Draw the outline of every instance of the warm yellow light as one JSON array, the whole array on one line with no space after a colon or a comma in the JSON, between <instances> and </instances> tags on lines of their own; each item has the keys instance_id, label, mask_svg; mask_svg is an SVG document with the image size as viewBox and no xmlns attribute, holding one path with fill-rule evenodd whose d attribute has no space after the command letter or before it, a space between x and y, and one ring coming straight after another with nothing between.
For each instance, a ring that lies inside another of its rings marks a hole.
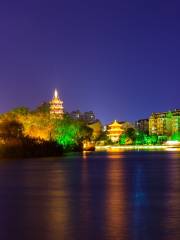
<instances>
[{"instance_id":1,"label":"warm yellow light","mask_svg":"<svg viewBox=\"0 0 180 240\"><path fill-rule=\"evenodd\" d=\"M58 92L56 88L54 92L54 97L57 98L58 98Z\"/></svg>"},{"instance_id":2,"label":"warm yellow light","mask_svg":"<svg viewBox=\"0 0 180 240\"><path fill-rule=\"evenodd\" d=\"M180 142L176 140L168 140L170 141L166 141L165 145L172 146L178 146L179 145L180 147Z\"/></svg>"}]
</instances>

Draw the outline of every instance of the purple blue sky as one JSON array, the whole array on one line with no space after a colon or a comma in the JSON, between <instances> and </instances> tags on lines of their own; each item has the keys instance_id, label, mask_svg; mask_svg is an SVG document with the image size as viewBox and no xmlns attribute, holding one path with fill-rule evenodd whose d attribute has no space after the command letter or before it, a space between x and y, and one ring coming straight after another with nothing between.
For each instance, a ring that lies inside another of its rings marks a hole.
<instances>
[{"instance_id":1,"label":"purple blue sky","mask_svg":"<svg viewBox=\"0 0 180 240\"><path fill-rule=\"evenodd\" d=\"M44 101L51 99L54 88L58 88L66 110L71 111L78 108L83 111L93 110L100 119L105 123L114 119L131 121L149 116L154 111L164 111L174 108L180 108L180 1L153 0L149 1L135 0L51 0L25 0L21 1L15 0L0 0L0 112L5 112L15 107L24 105L32 108Z\"/></svg>"}]
</instances>

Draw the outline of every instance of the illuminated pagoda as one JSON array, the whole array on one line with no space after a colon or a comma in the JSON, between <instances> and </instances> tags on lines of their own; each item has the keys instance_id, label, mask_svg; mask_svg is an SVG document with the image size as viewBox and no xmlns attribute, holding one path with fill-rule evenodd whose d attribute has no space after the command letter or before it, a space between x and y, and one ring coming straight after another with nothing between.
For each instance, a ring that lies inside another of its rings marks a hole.
<instances>
[{"instance_id":1,"label":"illuminated pagoda","mask_svg":"<svg viewBox=\"0 0 180 240\"><path fill-rule=\"evenodd\" d=\"M119 138L123 132L122 125L122 124L115 120L115 122L114 120L111 124L107 125L107 135L111 140L113 142L118 142Z\"/></svg>"},{"instance_id":2,"label":"illuminated pagoda","mask_svg":"<svg viewBox=\"0 0 180 240\"><path fill-rule=\"evenodd\" d=\"M59 95L57 89L55 89L54 94L52 101L50 101L50 116L54 118L58 118L62 119L64 114L64 112L63 101L60 100Z\"/></svg>"}]
</instances>

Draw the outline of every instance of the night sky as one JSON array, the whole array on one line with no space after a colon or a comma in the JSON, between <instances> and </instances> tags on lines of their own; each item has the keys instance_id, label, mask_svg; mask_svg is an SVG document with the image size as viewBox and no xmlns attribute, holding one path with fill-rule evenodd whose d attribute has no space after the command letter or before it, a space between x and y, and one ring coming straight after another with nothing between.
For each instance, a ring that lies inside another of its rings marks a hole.
<instances>
[{"instance_id":1,"label":"night sky","mask_svg":"<svg viewBox=\"0 0 180 240\"><path fill-rule=\"evenodd\" d=\"M48 0L11 1L5 0L0 0L0 113L5 112L15 107L24 105L33 108L43 102L51 99L54 88L58 89L67 111L79 109L83 111L93 110L104 124L114 119L131 121L147 117L154 111L164 111L175 108L180 108L180 1L153 0L149 1L135 0Z\"/></svg>"}]
</instances>

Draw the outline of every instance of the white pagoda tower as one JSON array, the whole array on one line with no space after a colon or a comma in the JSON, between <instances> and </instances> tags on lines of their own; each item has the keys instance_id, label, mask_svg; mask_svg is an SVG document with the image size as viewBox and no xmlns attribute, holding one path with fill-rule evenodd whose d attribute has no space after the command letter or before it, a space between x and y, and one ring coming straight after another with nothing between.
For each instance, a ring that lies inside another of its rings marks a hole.
<instances>
[{"instance_id":1,"label":"white pagoda tower","mask_svg":"<svg viewBox=\"0 0 180 240\"><path fill-rule=\"evenodd\" d=\"M50 101L50 116L53 118L58 118L62 119L64 114L64 112L63 101L60 100L59 95L57 89L55 89L54 94L52 101Z\"/></svg>"}]
</instances>

